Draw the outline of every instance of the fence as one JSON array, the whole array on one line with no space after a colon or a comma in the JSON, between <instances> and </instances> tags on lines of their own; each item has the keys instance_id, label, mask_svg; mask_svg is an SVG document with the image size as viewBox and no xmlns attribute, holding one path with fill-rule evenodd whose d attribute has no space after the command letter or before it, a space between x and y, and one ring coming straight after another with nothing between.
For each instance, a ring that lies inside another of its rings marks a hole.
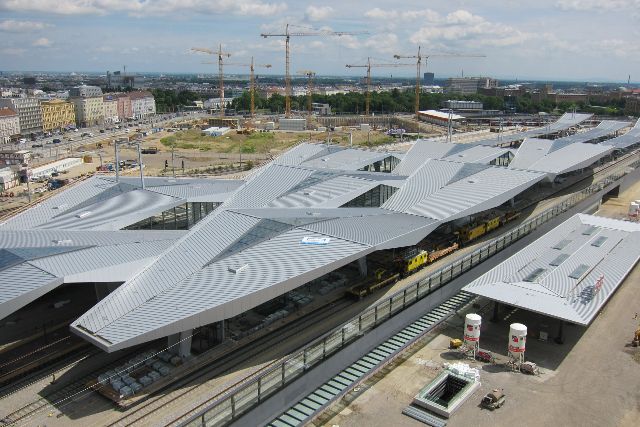
<instances>
[{"instance_id":1,"label":"fence","mask_svg":"<svg viewBox=\"0 0 640 427\"><path fill-rule=\"evenodd\" d=\"M400 311L445 285L485 260L533 231L551 219L565 212L590 196L600 191L624 176L626 172L613 173L525 222L516 228L498 237L460 259L449 264L427 277L413 283L400 290L336 329L315 340L296 353L275 365L241 381L233 388L216 397L205 407L179 425L192 427L199 426L217 426L227 424L235 420L248 411L331 355ZM636 167L640 166L640 160L631 161L636 155L626 158L616 166Z\"/></svg>"}]
</instances>

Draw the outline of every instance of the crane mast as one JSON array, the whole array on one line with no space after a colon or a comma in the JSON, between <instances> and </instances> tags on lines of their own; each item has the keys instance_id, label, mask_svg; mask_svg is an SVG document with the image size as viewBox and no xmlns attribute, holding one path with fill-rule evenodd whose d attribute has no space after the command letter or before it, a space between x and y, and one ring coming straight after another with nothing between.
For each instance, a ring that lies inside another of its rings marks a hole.
<instances>
[{"instance_id":1,"label":"crane mast","mask_svg":"<svg viewBox=\"0 0 640 427\"><path fill-rule=\"evenodd\" d=\"M415 95L415 99L414 112L417 120L418 116L420 107L420 99L421 89L420 85L421 75L421 63L424 56L425 60L425 65L427 59L431 57L486 57L485 55L479 54L463 54L451 53L437 54L421 55L421 46L418 47L417 55L394 55L394 59L408 58L412 58L416 59L416 68L417 72L416 76Z\"/></svg>"},{"instance_id":2,"label":"crane mast","mask_svg":"<svg viewBox=\"0 0 640 427\"><path fill-rule=\"evenodd\" d=\"M191 50L195 52L199 52L218 56L218 62L219 84L219 88L220 108L221 116L225 115L224 83L224 72L223 74L224 57L230 57L232 54L222 51L222 45L220 44L217 52L207 48L192 48Z\"/></svg>"},{"instance_id":3,"label":"crane mast","mask_svg":"<svg viewBox=\"0 0 640 427\"><path fill-rule=\"evenodd\" d=\"M291 37L308 36L332 36L330 35L338 36L349 35L368 34L368 32L323 31L303 32L289 32L289 25L287 22L284 33L263 33L260 35L264 38L271 37L285 37L285 117L288 118L291 116L291 99L292 93L290 67L290 41Z\"/></svg>"}]
</instances>

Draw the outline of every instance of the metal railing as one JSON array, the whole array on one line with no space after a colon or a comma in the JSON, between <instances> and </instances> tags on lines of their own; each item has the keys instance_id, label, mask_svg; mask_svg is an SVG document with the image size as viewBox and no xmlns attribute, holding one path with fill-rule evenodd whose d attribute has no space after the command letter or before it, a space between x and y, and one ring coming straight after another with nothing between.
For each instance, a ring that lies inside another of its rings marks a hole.
<instances>
[{"instance_id":1,"label":"metal railing","mask_svg":"<svg viewBox=\"0 0 640 427\"><path fill-rule=\"evenodd\" d=\"M266 369L242 380L235 385L206 402L206 406L187 418L188 414L173 422L181 426L218 426L228 424L295 380L322 361L410 305L434 292L485 260L532 232L551 219L567 211L592 195L602 190L625 175L626 171L609 174L601 180L580 191L569 196L561 202L530 219L513 229L492 240L461 259L451 262L429 276L412 283L366 310L341 326L311 342L299 351ZM637 168L640 164L637 154L611 166Z\"/></svg>"}]
</instances>

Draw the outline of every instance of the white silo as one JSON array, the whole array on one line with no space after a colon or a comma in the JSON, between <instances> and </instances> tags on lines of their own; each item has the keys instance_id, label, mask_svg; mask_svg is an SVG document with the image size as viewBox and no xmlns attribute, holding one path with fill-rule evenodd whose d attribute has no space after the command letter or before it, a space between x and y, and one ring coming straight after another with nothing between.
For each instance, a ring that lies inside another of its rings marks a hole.
<instances>
[{"instance_id":1,"label":"white silo","mask_svg":"<svg viewBox=\"0 0 640 427\"><path fill-rule=\"evenodd\" d=\"M464 339L465 347L473 351L473 355L475 358L475 354L479 348L480 331L481 323L481 315L470 313L465 316Z\"/></svg>"},{"instance_id":2,"label":"white silo","mask_svg":"<svg viewBox=\"0 0 640 427\"><path fill-rule=\"evenodd\" d=\"M526 347L527 326L519 323L514 323L510 325L508 351L510 356L517 361L521 363L524 361L524 354Z\"/></svg>"}]
</instances>

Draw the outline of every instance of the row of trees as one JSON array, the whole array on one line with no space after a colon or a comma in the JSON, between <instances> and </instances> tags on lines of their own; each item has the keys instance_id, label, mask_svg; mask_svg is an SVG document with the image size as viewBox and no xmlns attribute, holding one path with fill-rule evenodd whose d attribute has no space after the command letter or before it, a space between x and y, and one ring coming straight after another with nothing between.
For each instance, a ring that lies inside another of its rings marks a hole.
<instances>
[{"instance_id":1,"label":"row of trees","mask_svg":"<svg viewBox=\"0 0 640 427\"><path fill-rule=\"evenodd\" d=\"M611 115L624 115L624 100L614 100L596 107L586 103L576 103L562 102L557 104L547 99L540 102L534 102L529 93L505 103L505 98L478 94L465 96L453 94L431 93L420 95L420 110L441 108L444 102L449 99L481 101L486 109L503 111L507 106L515 108L517 113L560 112L566 112L575 109L579 111ZM371 93L371 111L377 113L394 113L401 112L410 113L414 111L415 99L415 91L394 89L389 91ZM365 95L361 93L352 93L325 95L314 94L312 98L313 102L330 104L333 112L338 113L363 113L365 109ZM204 99L201 95L190 91L175 92L171 90L152 89L156 102L157 112L169 112L176 111L182 106L193 105L193 101ZM283 96L276 94L267 99L256 94L255 101L256 109L276 113L284 113L285 105L285 100ZM246 91L239 97L232 100L231 107L237 111L250 111L250 94ZM308 96L294 96L291 100L292 110L304 111L307 109Z\"/></svg>"}]
</instances>

